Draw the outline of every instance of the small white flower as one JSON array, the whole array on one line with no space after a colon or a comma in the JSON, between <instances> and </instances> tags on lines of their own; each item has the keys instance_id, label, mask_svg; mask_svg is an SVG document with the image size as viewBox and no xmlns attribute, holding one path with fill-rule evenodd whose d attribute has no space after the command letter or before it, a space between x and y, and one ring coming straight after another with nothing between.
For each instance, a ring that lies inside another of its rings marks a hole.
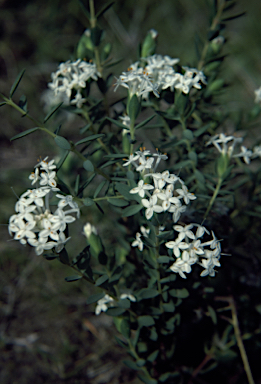
<instances>
[{"instance_id":1,"label":"small white flower","mask_svg":"<svg viewBox=\"0 0 261 384\"><path fill-rule=\"evenodd\" d=\"M154 187L148 184L144 183L144 180L140 180L138 183L138 187L136 187L132 189L129 191L131 194L135 194L138 193L140 197L144 197L145 196L145 192L146 190L150 190Z\"/></svg>"},{"instance_id":2,"label":"small white flower","mask_svg":"<svg viewBox=\"0 0 261 384\"><path fill-rule=\"evenodd\" d=\"M102 298L103 299L98 300L97 305L95 310L95 314L98 315L102 312L100 311L106 312L108 308L108 304L114 300L114 299L107 294Z\"/></svg>"},{"instance_id":3,"label":"small white flower","mask_svg":"<svg viewBox=\"0 0 261 384\"><path fill-rule=\"evenodd\" d=\"M165 244L166 247L173 250L173 253L177 258L180 257L181 250L184 250L188 248L189 246L190 245L185 242L182 242L181 239L178 238L174 241L170 241L166 243Z\"/></svg>"},{"instance_id":4,"label":"small white flower","mask_svg":"<svg viewBox=\"0 0 261 384\"><path fill-rule=\"evenodd\" d=\"M131 294L126 293L122 293L120 296L120 299L128 299L133 302L136 302L136 298Z\"/></svg>"},{"instance_id":5,"label":"small white flower","mask_svg":"<svg viewBox=\"0 0 261 384\"><path fill-rule=\"evenodd\" d=\"M196 197L193 193L189 193L188 190L188 188L184 185L182 185L182 189L178 189L175 191L179 194L179 198L183 198L184 202L187 204L189 204L190 200L195 200L196 198Z\"/></svg>"},{"instance_id":6,"label":"small white flower","mask_svg":"<svg viewBox=\"0 0 261 384\"><path fill-rule=\"evenodd\" d=\"M163 209L161 206L157 205L157 197L158 196L154 195L148 200L144 199L141 200L141 202L145 208L147 208L145 212L146 219L148 220L152 217L154 212L159 213L160 213L164 210Z\"/></svg>"}]
</instances>

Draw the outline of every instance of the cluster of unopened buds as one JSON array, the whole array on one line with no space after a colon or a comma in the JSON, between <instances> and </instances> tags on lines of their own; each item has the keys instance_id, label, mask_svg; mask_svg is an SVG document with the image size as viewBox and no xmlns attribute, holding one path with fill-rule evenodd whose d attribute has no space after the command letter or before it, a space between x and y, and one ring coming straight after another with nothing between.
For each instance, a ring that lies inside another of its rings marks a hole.
<instances>
[{"instance_id":1,"label":"cluster of unopened buds","mask_svg":"<svg viewBox=\"0 0 261 384\"><path fill-rule=\"evenodd\" d=\"M14 240L19 240L22 245L28 244L34 247L37 255L41 255L44 251L54 249L56 253L61 252L65 244L70 238L66 238L65 232L69 223L73 222L79 217L80 213L77 203L73 201L73 197L69 195L64 196L58 188L55 180L56 176L54 160L48 161L46 157L45 159L36 164L34 172L28 177L36 187L28 190L20 196L15 206L16 213L10 217L8 228L10 235L14 235ZM54 196L59 200L56 203L56 207L52 213L50 201Z\"/></svg>"},{"instance_id":2,"label":"cluster of unopened buds","mask_svg":"<svg viewBox=\"0 0 261 384\"><path fill-rule=\"evenodd\" d=\"M241 151L235 154L235 150L238 146L238 144L242 143L243 139L242 137L237 137L232 135L228 135L221 133L212 137L206 144L207 146L211 144L215 146L216 148L221 154L226 155L230 158L242 158L246 164L250 164L251 159L253 159L257 157L261 157L261 146L255 146L253 151L248 149L244 146L240 147Z\"/></svg>"},{"instance_id":3,"label":"cluster of unopened buds","mask_svg":"<svg viewBox=\"0 0 261 384\"><path fill-rule=\"evenodd\" d=\"M98 71L95 63L87 62L79 59L73 62L69 61L60 64L56 72L51 74L52 82L48 84L49 88L54 91L54 96L58 97L60 101L64 102L65 105L76 105L77 108L81 108L82 104L86 102L86 99L82 97L82 89L86 88L86 82L90 79L97 81L100 75Z\"/></svg>"},{"instance_id":4,"label":"cluster of unopened buds","mask_svg":"<svg viewBox=\"0 0 261 384\"><path fill-rule=\"evenodd\" d=\"M201 89L202 84L207 84L206 78L202 72L194 68L182 67L183 73L179 73L174 70L173 66L179 62L179 59L156 54L142 59L140 61L136 62L129 67L128 72L123 72L117 80L115 87L115 92L119 86L127 88L130 94L135 94L143 98L147 99L150 92L153 92L156 97L159 97L159 93L163 90L169 88L173 92L175 88L180 90L187 95L192 87L199 89Z\"/></svg>"}]
</instances>

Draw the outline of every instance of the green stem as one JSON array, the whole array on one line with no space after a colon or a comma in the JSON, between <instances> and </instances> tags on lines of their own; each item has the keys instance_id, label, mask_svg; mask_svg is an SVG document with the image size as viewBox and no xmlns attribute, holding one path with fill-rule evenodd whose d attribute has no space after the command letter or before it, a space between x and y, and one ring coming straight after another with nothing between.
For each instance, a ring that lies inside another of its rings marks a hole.
<instances>
[{"instance_id":1,"label":"green stem","mask_svg":"<svg viewBox=\"0 0 261 384\"><path fill-rule=\"evenodd\" d=\"M234 331L237 343L243 363L245 372L246 372L247 377L248 381L249 384L255 384L254 381L250 367L247 355L244 346L239 326L235 302L233 296L228 296L230 297L216 297L215 299L220 301L224 301L228 302L231 310L232 319L230 321L234 328Z\"/></svg>"},{"instance_id":2,"label":"green stem","mask_svg":"<svg viewBox=\"0 0 261 384\"><path fill-rule=\"evenodd\" d=\"M217 12L214 18L210 27L210 31L214 31L217 27L220 22L221 17L225 6L226 4L226 0L218 0L217 3ZM201 70L204 66L207 53L210 43L211 42L207 41L204 46L202 52L200 60L198 64L198 70Z\"/></svg>"},{"instance_id":3,"label":"green stem","mask_svg":"<svg viewBox=\"0 0 261 384\"><path fill-rule=\"evenodd\" d=\"M95 0L89 0L90 14L90 20L91 28L93 29L96 27L97 23L97 19L95 14L94 1ZM95 60L98 72L100 72L100 73L102 77L102 73L103 69L101 65L99 53L98 47L95 46L94 48Z\"/></svg>"},{"instance_id":4,"label":"green stem","mask_svg":"<svg viewBox=\"0 0 261 384\"><path fill-rule=\"evenodd\" d=\"M221 178L219 178L215 190L209 203L207 209L205 213L203 221L204 220L205 220L209 213L214 203L216 198L217 198L218 194L223 182L223 179Z\"/></svg>"}]
</instances>

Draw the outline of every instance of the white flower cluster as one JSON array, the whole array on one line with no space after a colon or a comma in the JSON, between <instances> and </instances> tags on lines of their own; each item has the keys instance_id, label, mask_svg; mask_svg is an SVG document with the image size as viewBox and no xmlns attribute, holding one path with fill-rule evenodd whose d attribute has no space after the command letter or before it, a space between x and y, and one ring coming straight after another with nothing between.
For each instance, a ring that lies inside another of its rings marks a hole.
<instances>
[{"instance_id":1,"label":"white flower cluster","mask_svg":"<svg viewBox=\"0 0 261 384\"><path fill-rule=\"evenodd\" d=\"M14 240L19 240L21 244L29 244L34 247L37 255L41 254L46 250L54 249L58 254L63 249L65 244L70 238L66 238L64 231L66 230L68 224L73 222L77 219L70 214L75 214L78 219L80 212L77 203L73 201L73 197L70 195L65 196L61 194L56 194L56 196L59 200L57 207L52 214L50 207L50 200L56 193L60 191L56 186L55 176L56 176L54 160L47 162L47 157L35 166L35 171L28 177L32 181L32 185L37 184L38 188L28 190L21 195L15 206L16 213L10 217L8 227L10 235L14 235Z\"/></svg>"},{"instance_id":2,"label":"white flower cluster","mask_svg":"<svg viewBox=\"0 0 261 384\"><path fill-rule=\"evenodd\" d=\"M69 61L60 64L56 72L51 74L52 82L48 84L49 88L54 91L54 95L59 97L66 105L76 105L76 107L81 108L82 104L87 100L82 97L81 90L86 87L86 82L90 79L97 80L100 75L97 69L96 64L92 63L88 63L79 59L74 62Z\"/></svg>"},{"instance_id":3,"label":"white flower cluster","mask_svg":"<svg viewBox=\"0 0 261 384\"><path fill-rule=\"evenodd\" d=\"M173 174L170 174L168 170L161 172L156 172L156 169L160 161L167 159L167 155L158 152L153 154L148 150L140 148L142 149L140 151L136 151L134 155L132 154L124 165L125 166L132 164L136 169L142 175L142 179L138 182L138 186L130 190L130 193L134 194L138 193L140 197L142 197L141 203L146 208L145 215L147 220L151 219L154 213L169 212L173 213L173 221L176 222L179 220L181 214L186 210L186 206L182 204L182 199L185 204L189 204L190 200L197 199L194 194L189 192L183 181L177 176ZM149 184L143 180L148 178L152 178L154 184ZM181 188L174 189L177 182L181 187ZM145 194L148 199L145 199Z\"/></svg>"},{"instance_id":4,"label":"white flower cluster","mask_svg":"<svg viewBox=\"0 0 261 384\"><path fill-rule=\"evenodd\" d=\"M252 152L244 146L241 146L241 151L238 153L234 154L235 149L239 143L243 141L243 137L236 137L232 135L227 136L227 135L223 133L213 136L206 144L207 146L211 144L213 144L219 152L230 157L236 158L237 157L242 157L244 161L246 164L250 164L251 159L253 159L257 157L261 157L261 146L255 146Z\"/></svg>"},{"instance_id":5,"label":"white flower cluster","mask_svg":"<svg viewBox=\"0 0 261 384\"><path fill-rule=\"evenodd\" d=\"M165 89L170 88L172 92L175 89L179 89L187 95L192 87L199 89L203 86L201 84L207 84L206 78L202 72L194 68L182 67L184 72L183 74L176 72L173 67L179 60L171 58L168 56L157 55L155 54L133 64L128 68L128 72L123 72L115 84L115 92L119 86L127 88L131 95L136 94L146 99L148 98L150 92L153 92L156 97L159 97L159 92Z\"/></svg>"},{"instance_id":6,"label":"white flower cluster","mask_svg":"<svg viewBox=\"0 0 261 384\"><path fill-rule=\"evenodd\" d=\"M165 243L166 247L173 250L173 253L177 259L170 267L171 271L178 273L184 280L186 277L185 273L190 273L192 269L191 266L196 263L203 267L204 269L199 276L215 276L215 268L220 266L219 258L220 260L221 250L220 241L217 239L212 231L212 240L205 242L201 242L201 239L205 233L209 234L206 228L197 224L190 224L188 225L174 225L173 228L179 234L175 240ZM198 258L202 258L200 262Z\"/></svg>"},{"instance_id":7,"label":"white flower cluster","mask_svg":"<svg viewBox=\"0 0 261 384\"><path fill-rule=\"evenodd\" d=\"M104 312L106 312L109 307L115 306L116 303L112 297L107 294L102 298L103 299L98 300L95 310L95 314L98 315L103 311ZM120 295L120 300L124 299L128 299L133 302L136 302L136 299L132 294L124 293Z\"/></svg>"}]
</instances>

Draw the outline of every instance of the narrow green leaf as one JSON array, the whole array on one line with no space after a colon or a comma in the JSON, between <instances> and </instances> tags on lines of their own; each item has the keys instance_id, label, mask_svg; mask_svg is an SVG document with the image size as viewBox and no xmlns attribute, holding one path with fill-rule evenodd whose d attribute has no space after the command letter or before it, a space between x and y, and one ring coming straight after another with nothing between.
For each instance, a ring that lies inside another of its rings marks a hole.
<instances>
[{"instance_id":1,"label":"narrow green leaf","mask_svg":"<svg viewBox=\"0 0 261 384\"><path fill-rule=\"evenodd\" d=\"M96 189L93 196L95 198L97 197L103 188L108 182L109 181L105 180L101 182Z\"/></svg>"},{"instance_id":2,"label":"narrow green leaf","mask_svg":"<svg viewBox=\"0 0 261 384\"><path fill-rule=\"evenodd\" d=\"M96 135L92 135L85 138L81 140L76 143L75 142L75 146L85 143L89 141L92 141L104 136L106 135L104 134L94 134Z\"/></svg>"},{"instance_id":3,"label":"narrow green leaf","mask_svg":"<svg viewBox=\"0 0 261 384\"><path fill-rule=\"evenodd\" d=\"M11 88L10 93L10 99L11 99L17 88L25 72L25 69L23 69L18 75L15 80Z\"/></svg>"},{"instance_id":4,"label":"narrow green leaf","mask_svg":"<svg viewBox=\"0 0 261 384\"><path fill-rule=\"evenodd\" d=\"M109 277L105 274L103 275L97 279L95 284L96 286L100 286L101 285L109 279Z\"/></svg>"},{"instance_id":5,"label":"narrow green leaf","mask_svg":"<svg viewBox=\"0 0 261 384\"><path fill-rule=\"evenodd\" d=\"M79 188L80 179L80 175L77 175L76 178L74 191L75 193L75 195L77 195Z\"/></svg>"},{"instance_id":6,"label":"narrow green leaf","mask_svg":"<svg viewBox=\"0 0 261 384\"><path fill-rule=\"evenodd\" d=\"M123 209L122 213L122 217L128 217L134 215L140 211L140 210L144 207L140 204L136 205L132 205L124 209Z\"/></svg>"},{"instance_id":7,"label":"narrow green leaf","mask_svg":"<svg viewBox=\"0 0 261 384\"><path fill-rule=\"evenodd\" d=\"M63 138L65 137L59 136L57 135L54 139L54 140L58 147L59 147L66 150L70 150L71 148L71 146L67 139Z\"/></svg>"},{"instance_id":8,"label":"narrow green leaf","mask_svg":"<svg viewBox=\"0 0 261 384\"><path fill-rule=\"evenodd\" d=\"M81 277L83 276L77 275L72 275L74 276L65 277L65 281L69 282L73 282L78 280L83 278Z\"/></svg>"},{"instance_id":9,"label":"narrow green leaf","mask_svg":"<svg viewBox=\"0 0 261 384\"><path fill-rule=\"evenodd\" d=\"M113 158L117 159L126 158L130 155L127 154L111 154L107 155L104 155L103 158Z\"/></svg>"},{"instance_id":10,"label":"narrow green leaf","mask_svg":"<svg viewBox=\"0 0 261 384\"><path fill-rule=\"evenodd\" d=\"M108 120L117 126L124 129L127 129L128 127L120 122L111 118L107 117L106 119Z\"/></svg>"},{"instance_id":11,"label":"narrow green leaf","mask_svg":"<svg viewBox=\"0 0 261 384\"><path fill-rule=\"evenodd\" d=\"M1 102L0 105L0 107L6 105L8 103L4 102Z\"/></svg>"},{"instance_id":12,"label":"narrow green leaf","mask_svg":"<svg viewBox=\"0 0 261 384\"><path fill-rule=\"evenodd\" d=\"M61 103L60 103L49 112L44 119L44 123L46 123L55 113L61 106L63 103L62 101Z\"/></svg>"},{"instance_id":13,"label":"narrow green leaf","mask_svg":"<svg viewBox=\"0 0 261 384\"><path fill-rule=\"evenodd\" d=\"M99 293L98 293L90 296L86 301L87 304L91 304L95 302L95 303L99 301L98 300L102 299L105 295L105 293L103 292Z\"/></svg>"},{"instance_id":14,"label":"narrow green leaf","mask_svg":"<svg viewBox=\"0 0 261 384\"><path fill-rule=\"evenodd\" d=\"M67 150L65 150L59 161L57 165L57 171L61 168L64 162L68 156L70 152Z\"/></svg>"},{"instance_id":15,"label":"narrow green leaf","mask_svg":"<svg viewBox=\"0 0 261 384\"><path fill-rule=\"evenodd\" d=\"M111 2L106 5L96 14L96 18L98 19L99 18L115 3L115 1L113 1Z\"/></svg>"},{"instance_id":16,"label":"narrow green leaf","mask_svg":"<svg viewBox=\"0 0 261 384\"><path fill-rule=\"evenodd\" d=\"M215 310L210 306L206 307L208 308L208 313L212 320L214 324L217 324L217 316Z\"/></svg>"},{"instance_id":17,"label":"narrow green leaf","mask_svg":"<svg viewBox=\"0 0 261 384\"><path fill-rule=\"evenodd\" d=\"M22 137L26 136L39 129L38 127L34 127L36 128L32 128L20 133L21 134L18 134L14 136L9 140L12 141L13 141Z\"/></svg>"},{"instance_id":18,"label":"narrow green leaf","mask_svg":"<svg viewBox=\"0 0 261 384\"><path fill-rule=\"evenodd\" d=\"M237 18L244 16L246 13L247 12L242 12L242 13L229 17L222 19L222 22L225 22L236 19Z\"/></svg>"},{"instance_id":19,"label":"narrow green leaf","mask_svg":"<svg viewBox=\"0 0 261 384\"><path fill-rule=\"evenodd\" d=\"M142 128L144 126L156 116L158 115L155 114L151 116L142 122L136 125L135 128L136 130Z\"/></svg>"}]
</instances>

